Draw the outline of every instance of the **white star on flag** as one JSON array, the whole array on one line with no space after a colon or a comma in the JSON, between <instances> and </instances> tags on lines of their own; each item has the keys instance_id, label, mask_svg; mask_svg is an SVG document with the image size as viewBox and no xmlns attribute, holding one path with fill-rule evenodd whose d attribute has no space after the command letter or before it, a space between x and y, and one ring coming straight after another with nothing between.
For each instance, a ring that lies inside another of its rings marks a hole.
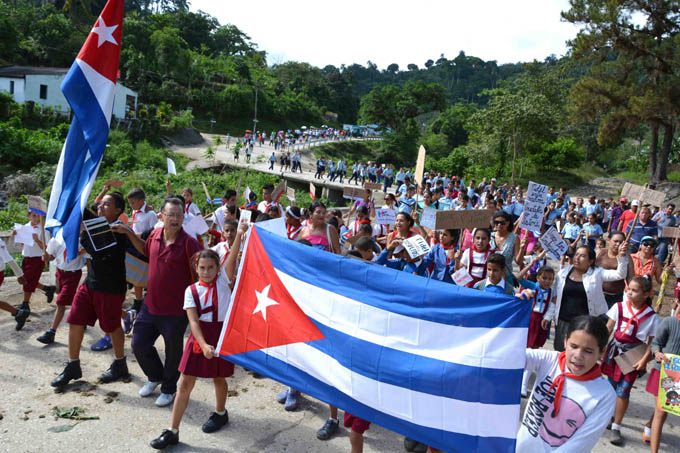
<instances>
[{"instance_id":1,"label":"white star on flag","mask_svg":"<svg viewBox=\"0 0 680 453\"><path fill-rule=\"evenodd\" d=\"M108 26L107 27L102 17L100 15L99 20L99 25L93 28L92 33L98 34L98 47L100 47L103 43L107 41L117 45L119 44L116 41L112 36L114 31L119 25Z\"/></svg>"},{"instance_id":2,"label":"white star on flag","mask_svg":"<svg viewBox=\"0 0 680 453\"><path fill-rule=\"evenodd\" d=\"M266 322L266 310L269 306L278 305L279 303L269 298L268 294L271 286L269 283L261 292L255 291L258 302L256 307L253 313L253 315L259 312L261 312L264 319Z\"/></svg>"}]
</instances>

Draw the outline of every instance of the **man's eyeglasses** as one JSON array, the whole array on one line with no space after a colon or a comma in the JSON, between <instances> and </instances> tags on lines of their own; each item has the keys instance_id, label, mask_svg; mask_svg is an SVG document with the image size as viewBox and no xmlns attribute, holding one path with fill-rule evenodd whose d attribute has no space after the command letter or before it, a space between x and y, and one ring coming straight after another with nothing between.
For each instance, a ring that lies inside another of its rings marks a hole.
<instances>
[{"instance_id":1,"label":"man's eyeglasses","mask_svg":"<svg viewBox=\"0 0 680 453\"><path fill-rule=\"evenodd\" d=\"M177 214L173 213L162 213L163 216L173 219L179 219L183 217L185 215L182 213Z\"/></svg>"}]
</instances>

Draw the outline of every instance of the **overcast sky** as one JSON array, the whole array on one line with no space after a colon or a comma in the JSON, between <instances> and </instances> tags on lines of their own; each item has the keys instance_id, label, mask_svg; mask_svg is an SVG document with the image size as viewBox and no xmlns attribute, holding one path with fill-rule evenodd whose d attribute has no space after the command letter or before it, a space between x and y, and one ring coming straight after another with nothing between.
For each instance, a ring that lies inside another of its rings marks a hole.
<instances>
[{"instance_id":1,"label":"overcast sky","mask_svg":"<svg viewBox=\"0 0 680 453\"><path fill-rule=\"evenodd\" d=\"M395 62L405 70L408 63L415 63L421 68L428 59L436 60L442 53L448 58L454 58L462 49L467 55L505 63L541 60L552 54L562 57L567 51L566 40L574 38L577 28L560 20L560 11L568 9L568 0L432 0L404 1L346 0L329 2L320 0L268 1L259 0L237 1L191 0L191 11L201 10L216 17L221 24L231 23L250 36L260 49L267 51L269 65L291 60L305 62L318 66L373 62L381 69Z\"/></svg>"}]
</instances>

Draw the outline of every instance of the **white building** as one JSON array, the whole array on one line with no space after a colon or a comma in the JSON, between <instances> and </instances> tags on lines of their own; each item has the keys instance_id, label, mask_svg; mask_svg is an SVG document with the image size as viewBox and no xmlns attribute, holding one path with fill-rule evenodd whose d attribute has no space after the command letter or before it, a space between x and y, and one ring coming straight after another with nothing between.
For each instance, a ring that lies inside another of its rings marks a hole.
<instances>
[{"instance_id":1,"label":"white building","mask_svg":"<svg viewBox=\"0 0 680 453\"><path fill-rule=\"evenodd\" d=\"M0 68L0 90L10 93L16 102L21 103L32 101L38 105L49 106L60 112L70 113L70 107L60 88L69 68L32 67L28 66L6 66ZM135 117L138 97L137 93L118 82L116 86L113 107L113 116L120 119L128 117Z\"/></svg>"}]
</instances>

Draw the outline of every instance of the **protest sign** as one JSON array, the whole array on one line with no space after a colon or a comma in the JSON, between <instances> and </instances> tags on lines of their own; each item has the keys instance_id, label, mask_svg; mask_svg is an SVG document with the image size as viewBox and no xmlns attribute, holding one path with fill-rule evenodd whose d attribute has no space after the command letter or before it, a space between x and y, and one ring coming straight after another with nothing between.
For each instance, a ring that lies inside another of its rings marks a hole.
<instances>
[{"instance_id":1,"label":"protest sign","mask_svg":"<svg viewBox=\"0 0 680 453\"><path fill-rule=\"evenodd\" d=\"M292 188L287 188L287 192L286 190L288 200L289 200L292 206L295 206L296 201L296 197L295 190Z\"/></svg>"},{"instance_id":2,"label":"protest sign","mask_svg":"<svg viewBox=\"0 0 680 453\"><path fill-rule=\"evenodd\" d=\"M363 185L364 190L365 189L376 190L380 190L382 187L382 185L378 183L365 182Z\"/></svg>"},{"instance_id":3,"label":"protest sign","mask_svg":"<svg viewBox=\"0 0 680 453\"><path fill-rule=\"evenodd\" d=\"M126 271L126 281L136 287L147 287L148 269L148 263L136 257L129 253L126 253L125 261Z\"/></svg>"},{"instance_id":4,"label":"protest sign","mask_svg":"<svg viewBox=\"0 0 680 453\"><path fill-rule=\"evenodd\" d=\"M655 206L661 207L665 199L665 193L647 188L645 187L629 183L625 183L622 192L622 196L631 199L637 199L643 204L649 204Z\"/></svg>"},{"instance_id":5,"label":"protest sign","mask_svg":"<svg viewBox=\"0 0 680 453\"><path fill-rule=\"evenodd\" d=\"M16 223L14 225L15 234L14 237L14 243L21 243L29 247L35 244L33 237L34 229L29 225L24 225Z\"/></svg>"},{"instance_id":6,"label":"protest sign","mask_svg":"<svg viewBox=\"0 0 680 453\"><path fill-rule=\"evenodd\" d=\"M660 369L659 386L657 402L658 407L665 411L676 415L680 415L680 355L665 354L669 360L661 364Z\"/></svg>"},{"instance_id":7,"label":"protest sign","mask_svg":"<svg viewBox=\"0 0 680 453\"><path fill-rule=\"evenodd\" d=\"M674 227L663 227L662 233L662 237L671 238L679 238L680 236L680 228Z\"/></svg>"},{"instance_id":8,"label":"protest sign","mask_svg":"<svg viewBox=\"0 0 680 453\"><path fill-rule=\"evenodd\" d=\"M525 200L520 227L532 231L540 231L542 226L547 197L548 187L544 185L538 184L533 182L529 182L528 190Z\"/></svg>"},{"instance_id":9,"label":"protest sign","mask_svg":"<svg viewBox=\"0 0 680 453\"><path fill-rule=\"evenodd\" d=\"M240 210L239 225L243 223L249 223L251 220L252 215L252 211L251 210L243 209L244 210Z\"/></svg>"},{"instance_id":10,"label":"protest sign","mask_svg":"<svg viewBox=\"0 0 680 453\"><path fill-rule=\"evenodd\" d=\"M192 233L197 235L201 235L207 232L209 228L203 217L199 215L192 218L184 227L187 232Z\"/></svg>"},{"instance_id":11,"label":"protest sign","mask_svg":"<svg viewBox=\"0 0 680 453\"><path fill-rule=\"evenodd\" d=\"M436 220L437 210L433 208L429 207L424 207L423 210L420 222L420 225L426 228L434 230L436 227Z\"/></svg>"},{"instance_id":12,"label":"protest sign","mask_svg":"<svg viewBox=\"0 0 680 453\"><path fill-rule=\"evenodd\" d=\"M430 247L423 237L419 235L415 235L403 241L399 247L395 251L396 254L400 247L405 249L411 258L416 258L426 254L430 251Z\"/></svg>"},{"instance_id":13,"label":"protest sign","mask_svg":"<svg viewBox=\"0 0 680 453\"><path fill-rule=\"evenodd\" d=\"M316 198L316 189L315 185L311 182L310 181L309 189L309 193L312 200L315 200Z\"/></svg>"},{"instance_id":14,"label":"protest sign","mask_svg":"<svg viewBox=\"0 0 680 453\"><path fill-rule=\"evenodd\" d=\"M30 212L36 213L42 216L46 216L47 207L47 203L42 197L29 195L27 197L28 208Z\"/></svg>"},{"instance_id":15,"label":"protest sign","mask_svg":"<svg viewBox=\"0 0 680 453\"><path fill-rule=\"evenodd\" d=\"M539 239L540 244L550 258L555 261L559 261L561 256L565 254L568 250L568 245L562 238L553 225L547 231L543 233Z\"/></svg>"},{"instance_id":16,"label":"protest sign","mask_svg":"<svg viewBox=\"0 0 680 453\"><path fill-rule=\"evenodd\" d=\"M455 284L459 286L465 286L472 281L473 281L473 277L470 275L465 267L461 267L458 271L454 272L451 276Z\"/></svg>"},{"instance_id":17,"label":"protest sign","mask_svg":"<svg viewBox=\"0 0 680 453\"><path fill-rule=\"evenodd\" d=\"M355 200L363 200L365 192L363 188L345 186L343 189L343 198Z\"/></svg>"},{"instance_id":18,"label":"protest sign","mask_svg":"<svg viewBox=\"0 0 680 453\"><path fill-rule=\"evenodd\" d=\"M376 209L376 224L381 225L394 225L396 220L396 211L392 209Z\"/></svg>"},{"instance_id":19,"label":"protest sign","mask_svg":"<svg viewBox=\"0 0 680 453\"><path fill-rule=\"evenodd\" d=\"M93 219L84 220L83 223L93 245L95 251L100 251L118 244L107 220L103 217L98 217Z\"/></svg>"},{"instance_id":20,"label":"protest sign","mask_svg":"<svg viewBox=\"0 0 680 453\"><path fill-rule=\"evenodd\" d=\"M455 211L450 210L446 211L437 211L436 216L436 229L439 230L446 229L477 228L489 228L494 211L492 210L463 210Z\"/></svg>"},{"instance_id":21,"label":"protest sign","mask_svg":"<svg viewBox=\"0 0 680 453\"><path fill-rule=\"evenodd\" d=\"M167 156L167 160L168 174L177 175L176 168L174 161L168 157Z\"/></svg>"},{"instance_id":22,"label":"protest sign","mask_svg":"<svg viewBox=\"0 0 680 453\"><path fill-rule=\"evenodd\" d=\"M272 192L272 200L278 202L280 198L284 192L286 188L286 185L285 180L282 180L274 189Z\"/></svg>"},{"instance_id":23,"label":"protest sign","mask_svg":"<svg viewBox=\"0 0 680 453\"><path fill-rule=\"evenodd\" d=\"M103 184L110 187L111 187L120 189L124 184L124 182L120 180L114 179L110 179L112 180L108 180Z\"/></svg>"},{"instance_id":24,"label":"protest sign","mask_svg":"<svg viewBox=\"0 0 680 453\"><path fill-rule=\"evenodd\" d=\"M411 181L417 184L422 184L422 182L424 171L425 160L426 154L426 150L422 144L419 149L417 161L415 170L414 175L414 181Z\"/></svg>"}]
</instances>

